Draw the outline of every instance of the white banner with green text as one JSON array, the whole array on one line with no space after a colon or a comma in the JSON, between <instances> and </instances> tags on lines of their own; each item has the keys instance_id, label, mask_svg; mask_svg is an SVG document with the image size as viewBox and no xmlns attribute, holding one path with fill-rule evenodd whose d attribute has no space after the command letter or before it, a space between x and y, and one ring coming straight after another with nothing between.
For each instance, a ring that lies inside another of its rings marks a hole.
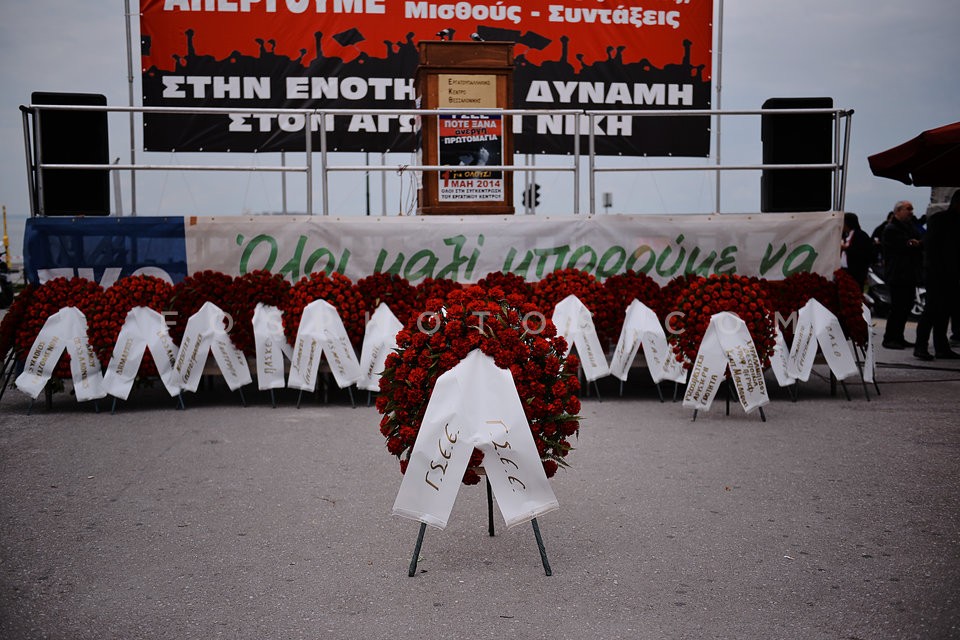
<instances>
[{"instance_id":1,"label":"white banner with green text","mask_svg":"<svg viewBox=\"0 0 960 640\"><path fill-rule=\"evenodd\" d=\"M646 273L662 284L684 273L731 273L777 280L796 272L813 272L829 277L839 268L842 213L815 212L811 213L690 215L608 215L551 217L529 216L441 216L353 218L314 216L187 217L185 231L187 261L190 273L210 269L237 276L258 269L282 273L291 281L315 271L340 272L355 281L376 272L396 273L415 284L426 278L448 278L470 284L493 272L513 272L535 282L554 270L573 267L603 278L630 270Z\"/></svg>"}]
</instances>

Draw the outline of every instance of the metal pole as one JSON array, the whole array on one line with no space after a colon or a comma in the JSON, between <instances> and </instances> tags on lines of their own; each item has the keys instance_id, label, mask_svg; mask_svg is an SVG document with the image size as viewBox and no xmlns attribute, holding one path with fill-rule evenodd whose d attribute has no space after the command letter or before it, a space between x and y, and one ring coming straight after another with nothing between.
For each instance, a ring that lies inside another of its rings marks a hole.
<instances>
[{"instance_id":1,"label":"metal pole","mask_svg":"<svg viewBox=\"0 0 960 640\"><path fill-rule=\"evenodd\" d=\"M116 209L116 214L119 218L123 216L122 190L121 185L120 176L118 171L112 171L111 174L114 190L114 197ZM119 164L119 157L115 160L114 164Z\"/></svg>"},{"instance_id":2,"label":"metal pole","mask_svg":"<svg viewBox=\"0 0 960 640\"><path fill-rule=\"evenodd\" d=\"M491 537L495 536L495 527L493 511L493 502L492 489L488 476L486 480L487 508L488 506L488 532Z\"/></svg>"},{"instance_id":3,"label":"metal pole","mask_svg":"<svg viewBox=\"0 0 960 640\"><path fill-rule=\"evenodd\" d=\"M534 530L536 541L544 570L546 576L552 576L552 569L548 560L545 547L542 538L536 517L531 520L533 530Z\"/></svg>"},{"instance_id":4,"label":"metal pole","mask_svg":"<svg viewBox=\"0 0 960 640\"><path fill-rule=\"evenodd\" d=\"M845 195L848 171L849 153L853 110L849 110L846 115L845 138L843 154L843 164L842 179L840 189L839 210L843 211L845 207Z\"/></svg>"},{"instance_id":5,"label":"metal pole","mask_svg":"<svg viewBox=\"0 0 960 640\"><path fill-rule=\"evenodd\" d=\"M39 168L43 163L41 121L39 108L34 110L34 144L36 168L36 185L37 215L45 215L44 194L44 181L43 170Z\"/></svg>"},{"instance_id":6,"label":"metal pole","mask_svg":"<svg viewBox=\"0 0 960 640\"><path fill-rule=\"evenodd\" d=\"M329 193L328 176L326 168L328 160L327 155L327 146L326 123L325 115L321 113L320 120L320 128L321 138L320 142L321 150L321 165L320 169L321 173L322 203L322 215L329 215Z\"/></svg>"},{"instance_id":7,"label":"metal pole","mask_svg":"<svg viewBox=\"0 0 960 640\"><path fill-rule=\"evenodd\" d=\"M307 215L313 215L313 174L312 151L312 135L311 126L308 116L305 128L306 135L305 142L305 163L307 167L306 194L306 210ZM321 141L322 149L326 137L326 133L324 125L324 119L321 115L320 122ZM326 189L322 197L326 198Z\"/></svg>"},{"instance_id":8,"label":"metal pole","mask_svg":"<svg viewBox=\"0 0 960 640\"><path fill-rule=\"evenodd\" d=\"M382 170L381 175L381 216L387 216L387 172ZM381 152L381 166L386 166L386 162L387 156L386 152ZM402 180L401 182L401 192L402 190Z\"/></svg>"},{"instance_id":9,"label":"metal pole","mask_svg":"<svg viewBox=\"0 0 960 640\"><path fill-rule=\"evenodd\" d=\"M595 213L596 184L595 183L596 156L595 151L594 116L590 113L588 122L589 132L588 143L589 165L589 194L590 206L589 211L591 214ZM576 159L577 164L579 167L579 159ZM579 140L579 130L576 139Z\"/></svg>"},{"instance_id":10,"label":"metal pole","mask_svg":"<svg viewBox=\"0 0 960 640\"><path fill-rule=\"evenodd\" d=\"M579 198L580 196L580 181L581 177L580 162L581 147L580 142L580 118L578 114L574 116L575 125L574 130L575 134L574 141L574 159L575 163L574 172L574 195L573 199L574 209L574 214L579 214L580 210ZM591 201L590 208L590 213L594 213L594 205ZM591 136L592 134L592 126L591 128Z\"/></svg>"},{"instance_id":11,"label":"metal pole","mask_svg":"<svg viewBox=\"0 0 960 640\"><path fill-rule=\"evenodd\" d=\"M423 540L426 529L426 524L421 522L416 543L412 559L411 560L408 571L408 577L415 577L420 552L422 547Z\"/></svg>"},{"instance_id":12,"label":"metal pole","mask_svg":"<svg viewBox=\"0 0 960 640\"><path fill-rule=\"evenodd\" d=\"M536 154L531 154L531 165L535 168L529 174L530 180L529 184L530 188L529 205L529 215L536 215L536 209L534 197L534 193L536 188Z\"/></svg>"},{"instance_id":13,"label":"metal pole","mask_svg":"<svg viewBox=\"0 0 960 640\"><path fill-rule=\"evenodd\" d=\"M287 174L284 170L281 174L282 211L282 215L287 215L288 211L287 200ZM282 167L286 167L286 155L285 151L280 151L281 165Z\"/></svg>"},{"instance_id":14,"label":"metal pole","mask_svg":"<svg viewBox=\"0 0 960 640\"><path fill-rule=\"evenodd\" d=\"M365 172L366 205L366 216L371 216L370 186L370 174L369 170ZM370 160L370 156L369 152L365 152L365 164L369 165Z\"/></svg>"},{"instance_id":15,"label":"metal pole","mask_svg":"<svg viewBox=\"0 0 960 640\"><path fill-rule=\"evenodd\" d=\"M524 206L524 215L530 215L531 213L529 203L528 193L533 189L530 186L531 182L530 177L530 171L528 170L523 172L524 183L522 202ZM524 166L529 167L531 163L531 154L524 154Z\"/></svg>"},{"instance_id":16,"label":"metal pole","mask_svg":"<svg viewBox=\"0 0 960 640\"><path fill-rule=\"evenodd\" d=\"M124 0L126 31L127 63L128 71L128 100L130 108L134 106L134 87L132 41L130 5L129 0ZM136 152L135 135L135 114L132 110L129 115L130 155L130 164L135 165ZM137 207L136 180L136 169L130 169L131 189L131 216L136 216ZM120 205L118 201L118 215L120 215Z\"/></svg>"},{"instance_id":17,"label":"metal pole","mask_svg":"<svg viewBox=\"0 0 960 640\"><path fill-rule=\"evenodd\" d=\"M7 210L5 205L2 206L3 234L4 262L8 271L11 266L11 262L9 248L9 238L7 224Z\"/></svg>"},{"instance_id":18,"label":"metal pole","mask_svg":"<svg viewBox=\"0 0 960 640\"><path fill-rule=\"evenodd\" d=\"M717 45L717 69L714 75L716 90L716 108L719 112L722 108L722 61L723 39L723 0L718 0L718 18L717 22L718 26ZM716 116L716 155L715 155L717 170L716 171L715 213L720 213L721 207L721 159L721 116L718 112Z\"/></svg>"},{"instance_id":19,"label":"metal pole","mask_svg":"<svg viewBox=\"0 0 960 640\"><path fill-rule=\"evenodd\" d=\"M838 165L843 165L840 161L841 150L840 133L841 132L840 125L841 112L838 111L833 114L833 147L831 160ZM840 190L840 185L842 166L837 166L832 171L832 187L833 201L831 206L834 211L839 210Z\"/></svg>"},{"instance_id":20,"label":"metal pole","mask_svg":"<svg viewBox=\"0 0 960 640\"><path fill-rule=\"evenodd\" d=\"M33 160L32 147L30 143L29 119L31 114L29 110L21 107L23 131L24 135L24 144L28 184L28 190L30 205L30 215L35 217L38 213L38 207L36 187L36 181L38 177L38 172L34 169Z\"/></svg>"}]
</instances>

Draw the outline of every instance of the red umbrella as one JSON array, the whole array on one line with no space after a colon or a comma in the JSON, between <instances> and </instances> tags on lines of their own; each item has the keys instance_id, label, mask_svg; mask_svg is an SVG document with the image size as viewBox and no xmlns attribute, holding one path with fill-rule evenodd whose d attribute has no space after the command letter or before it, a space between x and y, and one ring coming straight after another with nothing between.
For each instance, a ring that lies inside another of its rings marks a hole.
<instances>
[{"instance_id":1,"label":"red umbrella","mask_svg":"<svg viewBox=\"0 0 960 640\"><path fill-rule=\"evenodd\" d=\"M960 121L925 131L916 137L895 147L868 157L870 167L874 175L898 180L905 184L919 186L960 186Z\"/></svg>"}]
</instances>

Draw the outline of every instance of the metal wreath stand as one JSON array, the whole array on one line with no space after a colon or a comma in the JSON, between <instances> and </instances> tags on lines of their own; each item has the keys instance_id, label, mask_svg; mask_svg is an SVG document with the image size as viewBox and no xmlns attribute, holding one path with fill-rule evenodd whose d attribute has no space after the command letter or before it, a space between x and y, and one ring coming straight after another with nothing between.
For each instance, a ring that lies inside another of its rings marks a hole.
<instances>
[{"instance_id":1,"label":"metal wreath stand","mask_svg":"<svg viewBox=\"0 0 960 640\"><path fill-rule=\"evenodd\" d=\"M545 575L552 576L552 569L549 563L536 516L531 521ZM427 526L426 523L421 522L412 558L409 566L408 577L415 577L420 553ZM493 499L492 488L487 477L486 482L487 510L488 520L488 532L490 537L495 537L495 530L493 510Z\"/></svg>"}]
</instances>

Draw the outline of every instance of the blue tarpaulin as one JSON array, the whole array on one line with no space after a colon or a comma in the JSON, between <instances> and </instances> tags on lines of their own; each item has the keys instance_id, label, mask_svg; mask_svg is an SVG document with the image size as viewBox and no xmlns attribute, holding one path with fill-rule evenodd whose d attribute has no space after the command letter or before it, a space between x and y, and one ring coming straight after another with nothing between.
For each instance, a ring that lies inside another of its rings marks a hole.
<instances>
[{"instance_id":1,"label":"blue tarpaulin","mask_svg":"<svg viewBox=\"0 0 960 640\"><path fill-rule=\"evenodd\" d=\"M155 274L157 269L164 270L175 284L188 275L184 235L184 217L127 217L121 218L35 217L27 220L24 237L24 267L28 281L34 283L58 276L84 275L97 281L108 284L118 277L131 275L146 267L150 268L147 273Z\"/></svg>"}]
</instances>

